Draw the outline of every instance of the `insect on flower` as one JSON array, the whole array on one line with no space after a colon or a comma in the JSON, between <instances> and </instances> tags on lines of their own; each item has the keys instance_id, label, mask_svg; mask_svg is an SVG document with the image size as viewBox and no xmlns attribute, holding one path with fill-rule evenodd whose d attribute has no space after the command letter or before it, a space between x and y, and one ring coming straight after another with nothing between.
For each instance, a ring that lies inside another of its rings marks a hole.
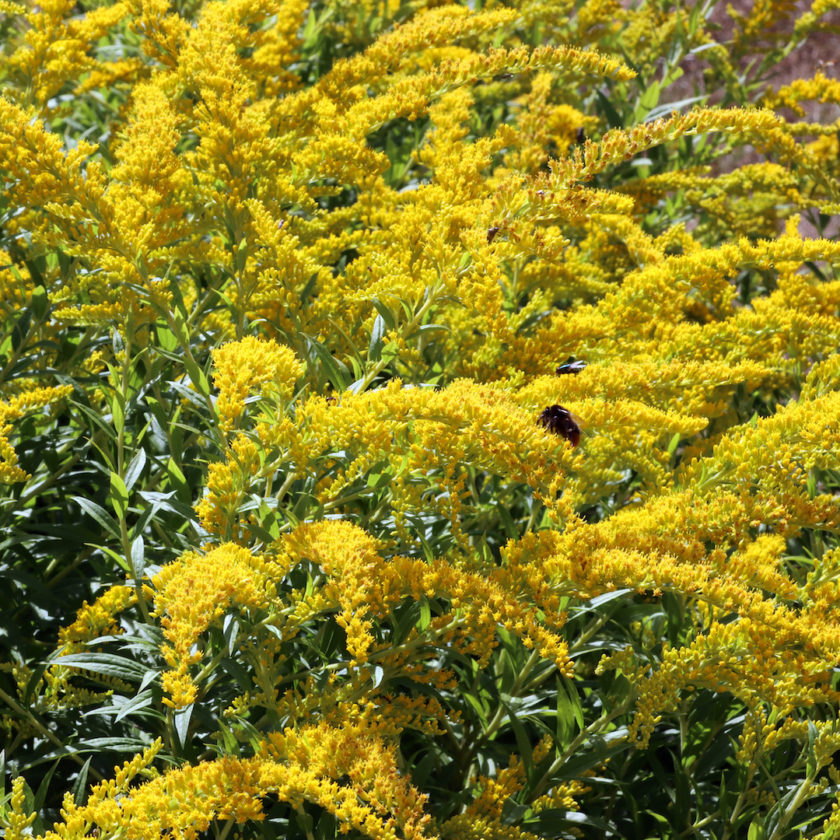
<instances>
[{"instance_id":1,"label":"insect on flower","mask_svg":"<svg viewBox=\"0 0 840 840\"><path fill-rule=\"evenodd\" d=\"M576 360L571 355L566 361L555 369L556 375L575 374L579 373L587 366L587 362Z\"/></svg>"},{"instance_id":2,"label":"insect on flower","mask_svg":"<svg viewBox=\"0 0 840 840\"><path fill-rule=\"evenodd\" d=\"M550 432L561 436L570 442L574 448L579 444L581 431L580 427L571 413L562 406L556 404L546 407L541 413L537 422Z\"/></svg>"},{"instance_id":3,"label":"insect on flower","mask_svg":"<svg viewBox=\"0 0 840 840\"><path fill-rule=\"evenodd\" d=\"M488 244L492 243L496 235L499 231L499 226L494 226L489 228L487 232L487 240Z\"/></svg>"},{"instance_id":4,"label":"insect on flower","mask_svg":"<svg viewBox=\"0 0 840 840\"><path fill-rule=\"evenodd\" d=\"M585 131L583 127L578 127L576 134L576 141L579 145L583 145L586 139Z\"/></svg>"}]
</instances>

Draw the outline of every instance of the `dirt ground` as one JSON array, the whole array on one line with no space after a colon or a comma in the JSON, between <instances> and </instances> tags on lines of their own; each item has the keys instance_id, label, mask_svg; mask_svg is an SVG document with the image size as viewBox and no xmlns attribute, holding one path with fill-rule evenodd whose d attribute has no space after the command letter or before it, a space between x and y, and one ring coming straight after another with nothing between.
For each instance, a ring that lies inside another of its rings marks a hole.
<instances>
[{"instance_id":1,"label":"dirt ground","mask_svg":"<svg viewBox=\"0 0 840 840\"><path fill-rule=\"evenodd\" d=\"M821 17L834 31L812 33L775 67L771 77L767 79L767 86L776 89L796 79L810 78L820 71L829 78L840 79L840 10L834 10ZM727 6L742 14L749 14L759 0L732 0L728 3L722 2L715 8L710 20L720 25L721 29L718 37L725 42L733 28L732 19L727 11ZM830 103L811 102L803 104L806 114L805 119L812 122L830 123L840 119L840 106ZM695 88L690 65L683 67L687 74L671 88L669 98L676 98L684 85L683 95L691 96ZM790 31L794 21L811 8L813 0L798 0L787 19L786 31ZM746 147L739 151L729 163L739 165L763 158ZM800 232L803 236L812 237L817 236L816 229L804 218L800 226ZM826 232L826 236L837 236L840 232L840 218L835 217ZM796 121L804 118L783 109L781 113L787 118ZM756 43L756 56L765 46L759 39ZM687 0L686 6L701 0Z\"/></svg>"},{"instance_id":2,"label":"dirt ground","mask_svg":"<svg viewBox=\"0 0 840 840\"><path fill-rule=\"evenodd\" d=\"M816 72L821 71L830 78L838 78L840 72L840 11L836 10L826 14L820 18L837 29L837 33L821 32L811 33L806 40L794 49L777 67L771 82L775 88L796 79L812 77ZM742 14L748 14L756 4L754 0L733 0L728 4L721 3L715 10L711 18L722 25L724 34L732 28L731 19L726 10L727 5ZM837 106L811 102L810 109L806 108L808 118L817 121L832 120L840 116L840 110ZM812 7L812 0L798 0L789 19L794 22Z\"/></svg>"}]
</instances>

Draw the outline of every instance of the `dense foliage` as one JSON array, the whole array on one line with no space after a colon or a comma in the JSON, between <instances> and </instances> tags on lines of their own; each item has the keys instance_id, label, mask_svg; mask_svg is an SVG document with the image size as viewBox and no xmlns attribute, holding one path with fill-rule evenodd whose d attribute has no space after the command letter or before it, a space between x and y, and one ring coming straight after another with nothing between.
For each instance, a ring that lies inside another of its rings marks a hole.
<instances>
[{"instance_id":1,"label":"dense foliage","mask_svg":"<svg viewBox=\"0 0 840 840\"><path fill-rule=\"evenodd\" d=\"M448 838L834 838L840 829L840 378L840 242L832 236L840 209L840 87L830 64L793 83L777 76L780 61L836 34L838 1L757 0L746 13L704 2L569 0L450 3L427 0L46 0L27 6L0 0L0 307L0 726L3 754L0 824L9 840L24 838Z\"/></svg>"}]
</instances>

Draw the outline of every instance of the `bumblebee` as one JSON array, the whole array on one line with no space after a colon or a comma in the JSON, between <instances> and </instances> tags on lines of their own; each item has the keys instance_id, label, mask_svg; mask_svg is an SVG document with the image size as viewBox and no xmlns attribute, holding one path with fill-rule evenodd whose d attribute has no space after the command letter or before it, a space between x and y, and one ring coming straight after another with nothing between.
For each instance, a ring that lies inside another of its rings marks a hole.
<instances>
[{"instance_id":1,"label":"bumblebee","mask_svg":"<svg viewBox=\"0 0 840 840\"><path fill-rule=\"evenodd\" d=\"M537 422L553 434L559 435L571 443L573 447L577 447L580 441L581 429L572 414L565 408L560 405L556 404L546 407L541 413Z\"/></svg>"}]
</instances>

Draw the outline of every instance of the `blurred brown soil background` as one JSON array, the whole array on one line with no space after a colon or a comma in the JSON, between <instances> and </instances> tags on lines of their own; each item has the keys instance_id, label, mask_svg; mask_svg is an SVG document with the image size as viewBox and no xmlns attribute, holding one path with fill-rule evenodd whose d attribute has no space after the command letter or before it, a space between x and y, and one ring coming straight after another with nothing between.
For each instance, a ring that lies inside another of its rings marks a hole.
<instances>
[{"instance_id":1,"label":"blurred brown soil background","mask_svg":"<svg viewBox=\"0 0 840 840\"><path fill-rule=\"evenodd\" d=\"M822 16L821 20L834 29L833 32L813 32L776 66L768 81L775 89L796 79L813 77L819 70L831 78L837 78L840 73L840 10L833 10ZM749 15L756 4L755 0L736 0L727 4L721 3L715 9L710 19L721 26L721 34L724 40L730 37L733 27L733 19L727 11L727 7L742 15ZM825 122L835 120L840 114L840 106L823 103L806 103L805 108L808 120ZM812 8L811 0L797 0L796 4L781 2L774 5L791 7L791 11L784 16L784 25L778 28L790 32L795 21ZM756 54L770 44L756 41ZM786 116L794 117L792 113Z\"/></svg>"},{"instance_id":2,"label":"blurred brown soil background","mask_svg":"<svg viewBox=\"0 0 840 840\"><path fill-rule=\"evenodd\" d=\"M800 78L809 78L820 71L830 78L840 78L840 10L831 10L820 18L831 31L812 32L775 66L767 80L768 84L776 88ZM757 38L754 51L743 60L744 67L750 61L760 58L762 51L778 45L793 28L795 21L812 8L812 0L782 0L772 5L785 8L780 25L765 38ZM735 22L729 10L748 17L756 5L764 6L763 0L734 0L728 3L722 1L716 5L709 19L711 27L718 27L715 38L724 43L731 39ZM810 120L831 121L840 116L840 106L822 103L809 103L805 106ZM672 90L691 96L696 76L693 66L694 56L689 56L683 66L686 75L673 86ZM685 5L689 10L703 0L687 0ZM636 5L636 0L622 0L622 5L629 7Z\"/></svg>"},{"instance_id":3,"label":"blurred brown soil background","mask_svg":"<svg viewBox=\"0 0 840 840\"><path fill-rule=\"evenodd\" d=\"M819 18L828 30L812 32L785 57L775 65L765 79L764 89L777 89L797 79L809 79L819 72L832 79L840 78L840 10L834 9ZM795 21L812 8L812 0L783 0L773 1L773 10L778 11L780 22L777 28L756 39L754 47L740 62L741 68L746 68L751 62L759 60L766 51L787 43ZM712 13L709 22L719 28L714 35L717 41L727 44L736 24L729 10L748 17L756 6L766 7L766 0L733 0L728 3L718 3ZM685 75L669 88L665 95L671 102L694 95L696 87L703 88L701 77L703 63L689 55L682 66ZM840 105L813 101L802 103L805 113L805 118L784 107L779 112L788 120L832 123L840 118ZM737 151L730 159L727 169L765 159L748 146ZM799 232L806 237L816 236L817 232L807 219L803 219ZM834 217L825 235L837 236L840 231L840 219ZM720 99L712 90L708 104L716 104ZM686 7L691 8L698 0L687 0ZM623 0L625 6L634 6L633 0ZM803 137L801 142L805 143L814 138Z\"/></svg>"},{"instance_id":4,"label":"blurred brown soil background","mask_svg":"<svg viewBox=\"0 0 840 840\"><path fill-rule=\"evenodd\" d=\"M775 90L797 79L809 79L819 72L830 78L840 78L840 10L833 10L820 17L832 30L812 32L774 67L766 83ZM757 3L752 0L735 0L729 4L722 4L715 9L711 19L721 24L723 36L727 38L733 27L733 20L726 10L727 5L741 15L748 15ZM830 123L836 121L840 115L840 105L812 101L804 103L805 119L812 122ZM798 18L811 9L812 0L797 0L792 6L791 12L784 17L784 28L789 32ZM798 228L803 237L817 237L818 232L808 219L803 217ZM836 237L840 232L840 220L835 215L824 234L828 237ZM799 120L803 119L787 109L782 109L781 113L789 119ZM768 46L759 41L756 45L756 52ZM741 163L749 162L745 159Z\"/></svg>"}]
</instances>

